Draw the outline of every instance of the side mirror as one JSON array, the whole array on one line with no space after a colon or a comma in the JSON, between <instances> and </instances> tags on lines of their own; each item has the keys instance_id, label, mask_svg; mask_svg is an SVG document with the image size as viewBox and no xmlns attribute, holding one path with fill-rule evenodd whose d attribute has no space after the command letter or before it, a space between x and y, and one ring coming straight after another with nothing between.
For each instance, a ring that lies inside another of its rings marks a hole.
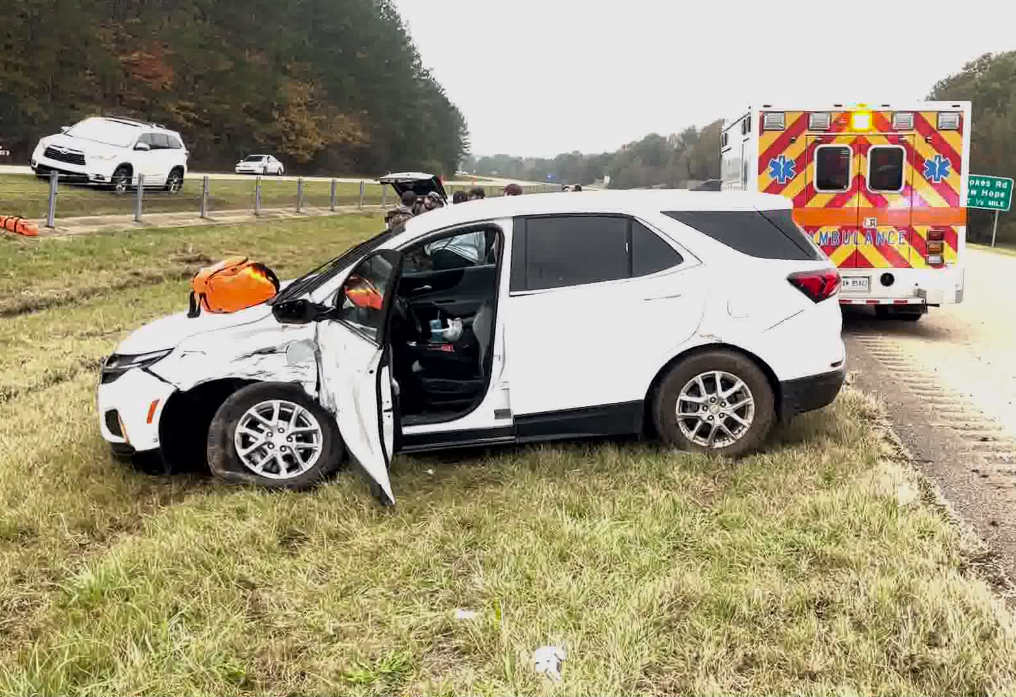
<instances>
[{"instance_id":1,"label":"side mirror","mask_svg":"<svg viewBox=\"0 0 1016 697\"><path fill-rule=\"evenodd\" d=\"M134 149L137 151L148 151L151 149L149 145L145 143L137 143Z\"/></svg>"},{"instance_id":2,"label":"side mirror","mask_svg":"<svg viewBox=\"0 0 1016 697\"><path fill-rule=\"evenodd\" d=\"M332 310L329 306L310 302L309 300L302 298L283 302L272 306L273 315L280 324L306 324L327 319Z\"/></svg>"}]
</instances>

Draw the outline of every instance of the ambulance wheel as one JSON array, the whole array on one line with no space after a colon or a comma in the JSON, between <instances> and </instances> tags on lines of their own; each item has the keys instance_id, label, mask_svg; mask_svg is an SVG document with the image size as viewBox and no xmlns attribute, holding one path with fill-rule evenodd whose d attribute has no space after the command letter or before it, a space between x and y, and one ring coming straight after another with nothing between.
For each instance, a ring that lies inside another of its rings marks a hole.
<instances>
[{"instance_id":1,"label":"ambulance wheel","mask_svg":"<svg viewBox=\"0 0 1016 697\"><path fill-rule=\"evenodd\" d=\"M299 490L313 487L338 469L342 461L345 449L334 419L301 388L292 384L267 382L247 386L232 394L218 409L210 426L207 443L207 455L210 468L215 475L229 482L253 484L269 488Z\"/></svg>"},{"instance_id":2,"label":"ambulance wheel","mask_svg":"<svg viewBox=\"0 0 1016 697\"><path fill-rule=\"evenodd\" d=\"M775 400L773 390L766 376L755 362L746 356L732 351L717 350L700 353L678 362L662 379L652 401L652 414L657 433L667 444L684 450L736 457L757 449L768 435L776 420Z\"/></svg>"}]
</instances>

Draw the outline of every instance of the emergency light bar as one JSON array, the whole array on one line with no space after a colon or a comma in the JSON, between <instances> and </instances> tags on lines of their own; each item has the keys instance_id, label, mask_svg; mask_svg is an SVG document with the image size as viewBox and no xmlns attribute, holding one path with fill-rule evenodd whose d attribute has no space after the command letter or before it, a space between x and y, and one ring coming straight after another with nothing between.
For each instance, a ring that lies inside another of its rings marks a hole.
<instances>
[{"instance_id":1,"label":"emergency light bar","mask_svg":"<svg viewBox=\"0 0 1016 697\"><path fill-rule=\"evenodd\" d=\"M763 126L763 130L769 131L776 130L785 130L785 112L766 112L764 115Z\"/></svg>"},{"instance_id":2,"label":"emergency light bar","mask_svg":"<svg viewBox=\"0 0 1016 697\"><path fill-rule=\"evenodd\" d=\"M828 112L814 112L809 115L809 130L829 130L831 123L831 114Z\"/></svg>"},{"instance_id":3,"label":"emergency light bar","mask_svg":"<svg viewBox=\"0 0 1016 697\"><path fill-rule=\"evenodd\" d=\"M938 130L959 130L960 122L960 114L957 112L940 112L938 115Z\"/></svg>"},{"instance_id":4,"label":"emergency light bar","mask_svg":"<svg viewBox=\"0 0 1016 697\"><path fill-rule=\"evenodd\" d=\"M865 131L870 130L872 123L872 116L870 112L853 112L851 115L851 129L857 131Z\"/></svg>"},{"instance_id":5,"label":"emergency light bar","mask_svg":"<svg viewBox=\"0 0 1016 697\"><path fill-rule=\"evenodd\" d=\"M897 112L893 114L892 126L894 130L912 130L914 127L914 114L907 112Z\"/></svg>"}]
</instances>

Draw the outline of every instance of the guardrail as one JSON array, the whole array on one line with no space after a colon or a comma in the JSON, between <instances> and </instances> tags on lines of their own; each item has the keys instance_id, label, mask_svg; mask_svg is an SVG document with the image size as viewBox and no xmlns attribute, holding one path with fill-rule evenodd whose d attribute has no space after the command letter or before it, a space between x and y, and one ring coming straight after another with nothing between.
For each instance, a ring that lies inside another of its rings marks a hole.
<instances>
[{"instance_id":1,"label":"guardrail","mask_svg":"<svg viewBox=\"0 0 1016 697\"><path fill-rule=\"evenodd\" d=\"M15 215L37 220L47 227L55 228L60 218L129 215L140 224L146 215L154 213L192 213L201 218L211 218L217 214L246 212L258 217L282 210L305 214L354 209L386 209L400 204L391 187L368 180L353 182L347 180L310 178L285 179L259 176L247 178L220 178L207 176L186 179L179 188L169 189L164 181L151 185L151 177L137 174L126 188L90 184L52 171L48 176L17 174L0 174L0 215ZM522 188L525 194L558 191L557 186L537 185ZM503 195L503 186L478 183L489 197ZM472 189L473 184L445 184L450 199L456 191Z\"/></svg>"}]
</instances>

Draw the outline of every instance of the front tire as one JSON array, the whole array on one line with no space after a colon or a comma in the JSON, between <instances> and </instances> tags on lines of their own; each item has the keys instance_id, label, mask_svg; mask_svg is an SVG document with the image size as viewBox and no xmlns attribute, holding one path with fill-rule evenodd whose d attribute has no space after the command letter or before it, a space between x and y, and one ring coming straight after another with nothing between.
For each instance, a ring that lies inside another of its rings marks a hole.
<instances>
[{"instance_id":1,"label":"front tire","mask_svg":"<svg viewBox=\"0 0 1016 697\"><path fill-rule=\"evenodd\" d=\"M736 457L757 449L769 434L776 420L775 400L773 390L766 376L754 361L734 351L715 350L694 355L676 364L663 378L653 400L652 411L656 430L665 443L680 449Z\"/></svg>"},{"instance_id":2,"label":"front tire","mask_svg":"<svg viewBox=\"0 0 1016 697\"><path fill-rule=\"evenodd\" d=\"M333 418L298 386L282 383L258 383L239 390L226 399L214 416L208 434L207 453L210 470L217 476L229 482L254 484L265 487L298 490L313 487L339 468L344 454L344 446Z\"/></svg>"},{"instance_id":3,"label":"front tire","mask_svg":"<svg viewBox=\"0 0 1016 697\"><path fill-rule=\"evenodd\" d=\"M111 182L113 190L116 195L122 195L126 194L131 184L132 178L131 170L125 166L119 166L114 172L111 178Z\"/></svg>"}]
</instances>

